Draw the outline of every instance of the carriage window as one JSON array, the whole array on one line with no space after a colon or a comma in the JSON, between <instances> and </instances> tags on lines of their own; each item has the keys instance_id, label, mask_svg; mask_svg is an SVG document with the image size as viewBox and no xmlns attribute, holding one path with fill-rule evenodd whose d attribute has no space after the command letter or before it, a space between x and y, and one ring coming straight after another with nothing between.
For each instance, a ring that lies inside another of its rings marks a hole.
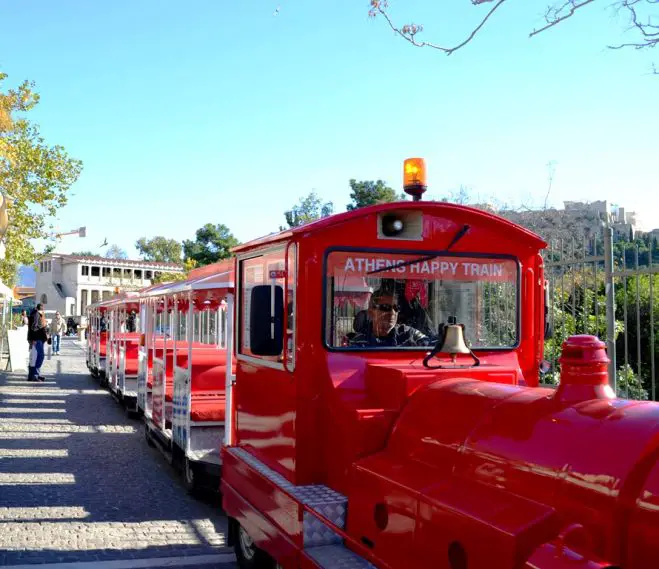
<instances>
[{"instance_id":1,"label":"carriage window","mask_svg":"<svg viewBox=\"0 0 659 569\"><path fill-rule=\"evenodd\" d=\"M329 347L351 349L424 349L436 343L439 324L448 322L448 317L455 316L465 327L465 339L474 349L515 347L518 340L518 265L514 259L459 256L442 256L426 260L430 255L407 253L337 252L329 253L327 260L326 291L326 316L325 339ZM415 261L405 266L401 263Z\"/></svg>"},{"instance_id":2,"label":"carriage window","mask_svg":"<svg viewBox=\"0 0 659 569\"><path fill-rule=\"evenodd\" d=\"M272 288L274 298L278 296L278 291L283 291L285 284L285 253L283 249L239 262L241 282L240 297L241 297L239 347L242 354L254 356L250 344L250 328L252 293L255 287L264 285ZM290 247L289 252L289 266L288 291L284 298L284 308L287 312L287 319L288 324L282 351L275 355L261 355L257 356L267 360L281 362L285 351L289 366L293 365L295 312L294 308L295 264L295 247ZM262 317L268 320L271 316L270 312L265 312ZM280 329L277 334L284 333Z\"/></svg>"}]
</instances>

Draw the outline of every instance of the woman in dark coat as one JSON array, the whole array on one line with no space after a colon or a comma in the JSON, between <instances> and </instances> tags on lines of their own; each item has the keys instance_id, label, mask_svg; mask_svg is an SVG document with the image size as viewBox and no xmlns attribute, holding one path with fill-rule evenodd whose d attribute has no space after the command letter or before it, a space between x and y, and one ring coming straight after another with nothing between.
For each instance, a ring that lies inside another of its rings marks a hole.
<instances>
[{"instance_id":1,"label":"woman in dark coat","mask_svg":"<svg viewBox=\"0 0 659 569\"><path fill-rule=\"evenodd\" d=\"M35 348L37 355L36 361L34 366L29 366L28 381L44 381L45 379L40 373L40 369L45 357L44 350L44 345L48 338L48 327L42 305L39 303L29 316L28 340L30 346Z\"/></svg>"}]
</instances>

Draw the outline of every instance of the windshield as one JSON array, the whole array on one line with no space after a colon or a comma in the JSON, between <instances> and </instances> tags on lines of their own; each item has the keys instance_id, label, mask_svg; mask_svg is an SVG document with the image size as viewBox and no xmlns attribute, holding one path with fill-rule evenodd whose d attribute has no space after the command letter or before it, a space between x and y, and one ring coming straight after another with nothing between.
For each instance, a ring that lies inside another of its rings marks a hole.
<instances>
[{"instance_id":1,"label":"windshield","mask_svg":"<svg viewBox=\"0 0 659 569\"><path fill-rule=\"evenodd\" d=\"M453 316L465 327L465 341L474 349L515 347L518 339L518 316L517 311L518 265L516 260L509 258L456 255L442 255L426 261L421 253L354 251L333 251L327 255L325 340L328 347L346 349L425 349L436 342L438 326ZM403 266L397 266L420 258L418 262Z\"/></svg>"}]
</instances>

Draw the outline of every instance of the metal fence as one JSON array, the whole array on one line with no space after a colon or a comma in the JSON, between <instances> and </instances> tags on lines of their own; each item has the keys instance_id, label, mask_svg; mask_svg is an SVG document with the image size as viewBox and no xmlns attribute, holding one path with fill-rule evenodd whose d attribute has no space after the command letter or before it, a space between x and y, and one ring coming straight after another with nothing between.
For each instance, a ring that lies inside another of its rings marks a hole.
<instances>
[{"instance_id":1,"label":"metal fence","mask_svg":"<svg viewBox=\"0 0 659 569\"><path fill-rule=\"evenodd\" d=\"M604 227L601 233L580 238L550 240L544 253L546 277L548 282L550 305L548 316L553 336L545 342L546 356L553 370L543 378L546 383L556 383L560 373L559 359L561 342L573 334L593 334L606 341L610 360L609 375L610 383L620 397L657 400L655 324L655 291L659 285L655 279L659 271L659 250L654 238L645 243L620 240L614 242L612 228Z\"/></svg>"}]
</instances>

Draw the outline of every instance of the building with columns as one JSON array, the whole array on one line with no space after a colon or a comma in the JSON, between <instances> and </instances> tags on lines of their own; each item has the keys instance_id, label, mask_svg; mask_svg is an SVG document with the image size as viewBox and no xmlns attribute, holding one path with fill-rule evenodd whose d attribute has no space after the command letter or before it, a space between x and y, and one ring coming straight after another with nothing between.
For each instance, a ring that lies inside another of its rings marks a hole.
<instances>
[{"instance_id":1,"label":"building with columns","mask_svg":"<svg viewBox=\"0 0 659 569\"><path fill-rule=\"evenodd\" d=\"M84 315L86 307L90 304L111 298L116 292L139 289L151 285L153 279L163 273L183 273L182 264L137 260L114 259L95 256L82 256L53 253L44 257L36 266L36 302L43 304L46 310L55 310L67 317Z\"/></svg>"}]
</instances>

